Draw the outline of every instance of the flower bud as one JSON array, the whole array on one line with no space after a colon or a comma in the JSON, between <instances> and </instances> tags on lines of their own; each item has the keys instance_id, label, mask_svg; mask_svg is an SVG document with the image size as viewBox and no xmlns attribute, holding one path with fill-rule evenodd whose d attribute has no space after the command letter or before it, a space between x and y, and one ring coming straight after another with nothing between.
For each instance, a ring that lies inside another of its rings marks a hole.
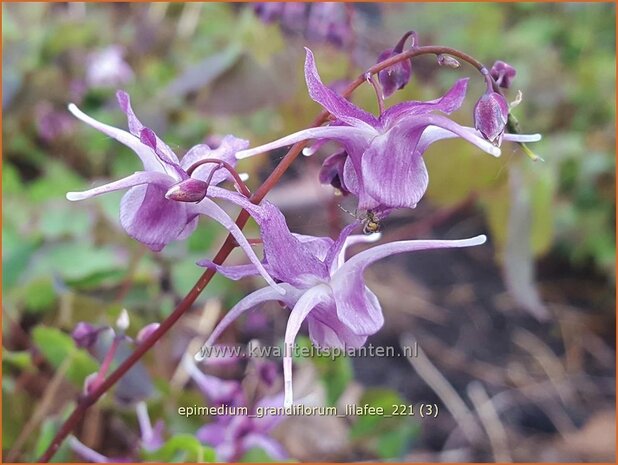
<instances>
[{"instance_id":1,"label":"flower bud","mask_svg":"<svg viewBox=\"0 0 618 465\"><path fill-rule=\"evenodd\" d=\"M383 90L384 99L390 96L396 91L403 88L410 81L412 69L410 60L406 59L384 69L378 73L378 78ZM381 53L377 59L377 63L384 61L402 52L406 41L410 37L412 37L412 45L415 45L416 39L416 35L413 31L409 31L404 35L393 49L388 49Z\"/></svg>"},{"instance_id":2,"label":"flower bud","mask_svg":"<svg viewBox=\"0 0 618 465\"><path fill-rule=\"evenodd\" d=\"M206 182L193 178L188 178L176 184L169 188L165 195L166 199L184 202L198 202L205 198L206 196L208 185Z\"/></svg>"},{"instance_id":3,"label":"flower bud","mask_svg":"<svg viewBox=\"0 0 618 465\"><path fill-rule=\"evenodd\" d=\"M92 347L96 342L100 330L96 328L88 323L84 322L79 322L75 327L71 334L76 346L87 349Z\"/></svg>"},{"instance_id":4,"label":"flower bud","mask_svg":"<svg viewBox=\"0 0 618 465\"><path fill-rule=\"evenodd\" d=\"M130 324L130 321L129 316L127 310L123 308L119 316L116 321L116 326L119 330L123 332L127 330Z\"/></svg>"},{"instance_id":5,"label":"flower bud","mask_svg":"<svg viewBox=\"0 0 618 465\"><path fill-rule=\"evenodd\" d=\"M378 73L378 78L383 90L383 94L385 98L389 97L397 90L404 88L411 78L411 73L412 69L410 60L406 59L384 69ZM387 49L379 55L377 63L379 63L397 54L399 54L391 49Z\"/></svg>"},{"instance_id":6,"label":"flower bud","mask_svg":"<svg viewBox=\"0 0 618 465\"><path fill-rule=\"evenodd\" d=\"M84 379L83 392L84 395L90 395L98 386L100 384L99 379L99 372L94 372L89 375Z\"/></svg>"},{"instance_id":7,"label":"flower bud","mask_svg":"<svg viewBox=\"0 0 618 465\"><path fill-rule=\"evenodd\" d=\"M460 65L459 61L455 58L449 55L443 54L441 54L437 56L437 61L439 66L443 66L451 68L456 69L460 67Z\"/></svg>"},{"instance_id":8,"label":"flower bud","mask_svg":"<svg viewBox=\"0 0 618 465\"><path fill-rule=\"evenodd\" d=\"M160 324L155 322L156 323L151 323L142 328L138 333L136 337L136 340L138 344L140 344L144 342L151 334L159 328Z\"/></svg>"},{"instance_id":9,"label":"flower bud","mask_svg":"<svg viewBox=\"0 0 618 465\"><path fill-rule=\"evenodd\" d=\"M497 146L499 146L508 120L509 108L505 98L497 92L487 91L477 102L474 109L474 117L475 127L483 136L487 140Z\"/></svg>"},{"instance_id":10,"label":"flower bud","mask_svg":"<svg viewBox=\"0 0 618 465\"><path fill-rule=\"evenodd\" d=\"M505 62L501 61L496 61L492 67L490 71L490 75L496 82L499 87L505 88L509 88L513 79L516 75L516 70L512 66Z\"/></svg>"}]
</instances>

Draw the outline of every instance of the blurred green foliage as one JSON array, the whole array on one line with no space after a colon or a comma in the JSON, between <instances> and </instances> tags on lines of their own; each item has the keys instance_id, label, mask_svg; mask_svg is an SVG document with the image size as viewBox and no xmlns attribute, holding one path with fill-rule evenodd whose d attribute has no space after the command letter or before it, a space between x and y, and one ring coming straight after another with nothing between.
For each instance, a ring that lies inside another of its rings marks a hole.
<instances>
[{"instance_id":1,"label":"blurred green foliage","mask_svg":"<svg viewBox=\"0 0 618 465\"><path fill-rule=\"evenodd\" d=\"M193 262L212 255L224 237L222 228L203 222L188 242L169 245L161 254L152 255L125 235L117 221L120 194L69 204L64 193L85 188L96 179L122 177L140 168L139 160L126 147L71 119L65 104L75 100L88 115L124 129L126 121L114 102L115 87L83 87L89 53L117 43L123 46L136 78L123 87L131 94L136 113L180 154L208 136L231 133L257 144L306 127L320 108L308 98L302 77L303 39L284 35L276 25L263 25L245 6L217 3L193 4L2 4L3 11L3 303L5 340L17 346L4 351L5 374L3 388L17 409L5 409L4 447L9 448L34 407L24 392L17 392L10 374L36 369L7 330L27 319L33 343L55 369L68 359L67 378L78 386L94 367L81 351L73 350L67 333L80 319L97 323L118 312L118 297L131 310L133 327L164 318L202 272ZM351 78L373 63L379 51L392 46L405 31L415 28L422 44L443 44L464 50L490 65L497 58L511 63L518 73L508 97L514 101L517 89L523 90L523 103L514 110L524 132L543 133L543 141L532 146L546 163L531 163L516 146L505 144L502 159L492 159L460 141L444 141L431 147L426 156L431 181L425 201L439 208L453 206L475 194L501 259L508 244L509 211L513 200L508 184L512 165L521 168L530 206L530 248L535 257L554 254L583 269L594 269L612 282L615 275L615 8L614 4L452 3L442 4L386 4L360 29L355 57L327 46L313 45L324 81ZM471 126L472 105L483 90L483 82L464 65L460 70L439 69L431 59L415 61L413 81L387 104L409 99L437 99L459 76L472 75L468 101L454 118ZM408 422L373 436L382 426L367 417L354 424L352 438L366 442L379 458L398 457L415 433ZM143 458L157 461L213 459L211 453L191 437L177 434L157 453ZM349 360L342 358L333 363L314 360L327 389L329 402L334 404L352 377ZM201 299L220 297L231 306L244 291L238 284L216 276ZM69 119L52 139L42 135L41 102L51 107L57 119ZM268 161L262 156L240 165L252 175L249 185L254 188L261 182L259 172ZM375 96L366 85L354 95L354 102L376 112ZM365 400L376 405L397 400L394 393L369 392ZM173 412L161 411L177 432L183 429ZM50 422L43 425L40 442L51 433ZM248 236L257 234L255 226L248 225Z\"/></svg>"}]
</instances>

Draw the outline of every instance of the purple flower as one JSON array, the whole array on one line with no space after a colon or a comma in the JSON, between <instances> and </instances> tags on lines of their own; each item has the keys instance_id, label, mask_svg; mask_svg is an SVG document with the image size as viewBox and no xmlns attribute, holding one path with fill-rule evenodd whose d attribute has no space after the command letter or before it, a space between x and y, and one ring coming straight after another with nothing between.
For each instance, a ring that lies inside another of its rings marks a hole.
<instances>
[{"instance_id":1,"label":"purple flower","mask_svg":"<svg viewBox=\"0 0 618 465\"><path fill-rule=\"evenodd\" d=\"M92 53L87 57L86 81L90 87L114 87L123 86L134 79L134 74L131 68L124 59L124 47L117 45L112 45L104 49Z\"/></svg>"},{"instance_id":2,"label":"purple flower","mask_svg":"<svg viewBox=\"0 0 618 465\"><path fill-rule=\"evenodd\" d=\"M346 226L336 241L325 237L316 237L293 234L289 231L283 215L275 206L266 201L259 206L253 205L237 194L228 192L228 196L238 196L237 200L252 216L260 227L264 249L264 265L270 274L286 288L286 295L282 297L269 288L262 288L248 295L228 312L207 340L202 351L195 358L201 361L206 354L206 347L210 347L224 330L243 313L268 300L281 301L292 310L287 325L284 341L286 348L284 362L285 406L292 405L292 368L291 347L303 321L307 319L310 338L316 346L330 348L361 347L368 337L376 332L384 325L382 311L376 296L365 285L363 275L365 268L377 260L399 253L438 248L463 247L485 243L485 235L461 241L400 241L373 247L345 261L345 250L351 244L375 240L379 235L349 236L357 224ZM201 265L212 268L231 279L238 279L256 274L255 265L220 266L208 261L201 261Z\"/></svg>"},{"instance_id":3,"label":"purple flower","mask_svg":"<svg viewBox=\"0 0 618 465\"><path fill-rule=\"evenodd\" d=\"M509 108L505 98L499 93L488 90L477 102L474 109L474 117L475 127L483 136L487 140L496 146L501 144L508 119Z\"/></svg>"},{"instance_id":4,"label":"purple flower","mask_svg":"<svg viewBox=\"0 0 618 465\"><path fill-rule=\"evenodd\" d=\"M278 20L281 16L285 7L285 2L257 2L253 4L254 11L260 20L266 23L272 23Z\"/></svg>"},{"instance_id":5,"label":"purple flower","mask_svg":"<svg viewBox=\"0 0 618 465\"><path fill-rule=\"evenodd\" d=\"M307 49L305 76L310 96L337 118L332 125L303 130L262 146L237 152L236 157L241 159L307 139L325 139L334 140L342 144L347 154L344 164L342 184L359 199L358 210L384 210L401 207L413 208L425 193L428 183L428 175L423 159L423 154L430 144L438 140L453 137L460 137L477 146L491 155L500 156L500 149L483 139L473 128L461 126L445 116L436 113L450 114L461 106L466 93L467 79L460 80L440 99L425 102L413 101L399 103L389 108L377 118L343 98L323 84L318 74L312 52ZM524 142L540 140L540 135L515 135L505 134L504 139Z\"/></svg>"},{"instance_id":6,"label":"purple flower","mask_svg":"<svg viewBox=\"0 0 618 465\"><path fill-rule=\"evenodd\" d=\"M83 113L73 104L69 105L69 111L79 119L132 149L142 161L144 169L122 179L82 192L68 192L67 199L73 201L86 199L110 192L129 188L128 192L122 198L120 208L120 223L128 234L154 251L160 251L170 242L187 238L196 228L199 215L206 215L218 222L231 233L253 263L259 266L263 277L273 286L278 287L263 268L247 240L234 222L221 207L206 196L206 188L215 186L229 178L225 170L217 170L217 164L204 164L193 170L191 177L187 172L195 163L208 158L221 160L231 165L235 164L234 154L239 150L247 147L248 142L230 135L224 137L219 147L214 150L204 144L197 145L190 149L180 161L171 149L150 129L143 126L132 110L128 93L118 91L117 99L128 120L129 132L101 123Z\"/></svg>"},{"instance_id":7,"label":"purple flower","mask_svg":"<svg viewBox=\"0 0 618 465\"><path fill-rule=\"evenodd\" d=\"M329 42L337 47L345 47L352 40L352 29L349 16L346 10L347 6L345 4L337 2L317 2L312 4L309 14L306 35L309 40L318 42L323 41Z\"/></svg>"},{"instance_id":8,"label":"purple flower","mask_svg":"<svg viewBox=\"0 0 618 465\"><path fill-rule=\"evenodd\" d=\"M496 61L490 70L490 74L492 78L496 81L497 85L503 88L509 88L513 79L516 75L516 70L512 66L505 62L501 61Z\"/></svg>"},{"instance_id":9,"label":"purple flower","mask_svg":"<svg viewBox=\"0 0 618 465\"><path fill-rule=\"evenodd\" d=\"M249 410L250 415L217 415L212 423L207 424L200 428L196 435L199 440L215 448L217 459L226 462L239 460L244 453L255 447L263 448L272 459L283 460L287 458L287 454L281 445L269 436L270 431L276 427L285 417L274 415L260 417L254 416L257 410L261 408L280 406L282 399L281 394L266 396L257 401ZM183 357L182 365L208 399L212 406L226 405L231 406L249 406L240 382L233 380L222 380L214 376L205 374L198 368L190 357ZM272 366L267 362L258 365L263 366Z\"/></svg>"},{"instance_id":10,"label":"purple flower","mask_svg":"<svg viewBox=\"0 0 618 465\"><path fill-rule=\"evenodd\" d=\"M399 62L382 70L378 74L378 78L382 88L384 97L387 98L396 92L395 91L404 88L410 79L412 70L411 65L411 60L407 59ZM377 59L377 64L396 55L402 52L406 41L411 35L414 36L414 33L410 31L403 36L394 48L383 51Z\"/></svg>"},{"instance_id":11,"label":"purple flower","mask_svg":"<svg viewBox=\"0 0 618 465\"><path fill-rule=\"evenodd\" d=\"M50 102L45 101L39 103L35 108L36 125L38 134L41 138L47 142L51 142L63 136L68 136L74 132L75 122L63 111L55 110Z\"/></svg>"}]
</instances>

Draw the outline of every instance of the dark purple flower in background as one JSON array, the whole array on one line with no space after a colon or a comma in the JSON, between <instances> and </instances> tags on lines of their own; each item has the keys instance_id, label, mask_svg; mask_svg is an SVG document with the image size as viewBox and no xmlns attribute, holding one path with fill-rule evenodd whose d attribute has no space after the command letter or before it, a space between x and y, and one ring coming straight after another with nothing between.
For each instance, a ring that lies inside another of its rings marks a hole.
<instances>
[{"instance_id":1,"label":"dark purple flower in background","mask_svg":"<svg viewBox=\"0 0 618 465\"><path fill-rule=\"evenodd\" d=\"M460 107L465 97L468 79L461 79L441 98L430 101L410 101L397 104L389 108L377 117L356 106L323 84L317 71L312 52L307 49L305 76L310 96L334 116L337 120L328 126L306 129L261 146L237 152L236 157L241 159L307 139L333 140L342 144L347 155L343 167L343 180L338 169L337 174L345 189L358 197L358 210L386 211L393 208L404 207L414 208L427 189L428 175L422 155L432 143L445 138L460 137L494 156L500 156L500 149L485 140L475 129L462 126L437 112L448 115ZM540 140L540 135L514 135L506 134L504 139L525 142Z\"/></svg>"},{"instance_id":2,"label":"dark purple flower in background","mask_svg":"<svg viewBox=\"0 0 618 465\"><path fill-rule=\"evenodd\" d=\"M46 101L38 103L35 109L36 126L38 134L43 140L49 143L61 137L70 135L74 132L75 126L75 121L64 111L56 110L50 102Z\"/></svg>"},{"instance_id":3,"label":"dark purple flower in background","mask_svg":"<svg viewBox=\"0 0 618 465\"><path fill-rule=\"evenodd\" d=\"M497 85L503 88L509 88L513 79L515 78L516 74L516 70L512 66L505 62L501 61L496 61L490 70L490 74L492 78L496 81Z\"/></svg>"},{"instance_id":4,"label":"dark purple flower in background","mask_svg":"<svg viewBox=\"0 0 618 465\"><path fill-rule=\"evenodd\" d=\"M352 39L352 29L349 14L347 10L349 7L345 3L335 2L316 2L311 5L308 19L306 37L310 40L318 42L325 41L342 48L348 45Z\"/></svg>"},{"instance_id":5,"label":"dark purple flower in background","mask_svg":"<svg viewBox=\"0 0 618 465\"><path fill-rule=\"evenodd\" d=\"M499 93L488 90L477 102L474 109L474 117L475 127L483 136L487 140L496 146L500 146L505 131L509 113L509 108L505 98Z\"/></svg>"},{"instance_id":6,"label":"dark purple flower in background","mask_svg":"<svg viewBox=\"0 0 618 465\"><path fill-rule=\"evenodd\" d=\"M373 247L345 261L345 251L349 245L360 242L367 242L377 239L379 235L349 236L357 224L346 226L336 241L326 237L317 237L294 234L289 231L283 215L275 206L266 201L258 207L236 193L226 192L221 195L236 196L238 201L252 216L260 227L264 249L264 265L270 274L283 284L287 293L282 297L269 288L263 288L253 292L243 299L228 312L212 333L196 358L202 360L221 333L242 314L266 301L275 300L283 302L291 311L284 338L285 347L284 368L285 406L291 405L293 400L291 348L303 321L307 319L310 338L316 346L327 348L357 348L364 344L368 336L376 333L382 326L384 321L381 308L376 296L364 283L363 274L366 267L376 261L394 254L428 249L472 246L485 243L485 235L461 241L398 241ZM256 274L255 265L219 266L209 261L202 261L201 265L213 268L229 278L235 280Z\"/></svg>"},{"instance_id":7,"label":"dark purple flower in background","mask_svg":"<svg viewBox=\"0 0 618 465\"><path fill-rule=\"evenodd\" d=\"M189 175L186 171L196 163L207 158L222 160L233 166L236 162L234 154L239 150L247 147L248 142L230 135L223 138L219 147L213 150L206 144L197 145L190 149L180 161L171 149L150 129L143 126L132 110L128 94L119 91L117 95L120 106L127 116L129 132L99 122L81 112L74 104L69 105L69 110L79 119L132 149L141 159L144 169L122 179L82 192L68 192L67 199L72 201L81 200L123 189L129 189L122 199L120 207L120 223L128 234L154 251L160 251L170 242L187 238L195 229L200 215L206 215L221 224L231 233L253 263L261 267L260 261L239 228L224 210L206 196L206 189L221 183L229 178L229 173L224 170L212 171L218 168L213 164L202 164ZM271 286L278 287L262 267L262 275Z\"/></svg>"},{"instance_id":8,"label":"dark purple flower in background","mask_svg":"<svg viewBox=\"0 0 618 465\"><path fill-rule=\"evenodd\" d=\"M387 98L395 93L395 91L402 89L410 80L412 71L411 60L407 59L399 62L382 70L378 74L378 79L382 87L384 97ZM411 35L413 38L412 46L415 46L415 34L411 31L403 36L394 48L383 51L377 59L377 64L396 55L402 53L405 43Z\"/></svg>"}]
</instances>

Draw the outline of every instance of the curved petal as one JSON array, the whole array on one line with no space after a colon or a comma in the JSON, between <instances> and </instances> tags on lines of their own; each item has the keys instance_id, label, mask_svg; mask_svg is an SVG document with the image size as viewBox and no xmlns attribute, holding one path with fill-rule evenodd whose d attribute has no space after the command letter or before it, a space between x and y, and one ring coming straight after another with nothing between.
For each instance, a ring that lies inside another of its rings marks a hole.
<instances>
[{"instance_id":1,"label":"curved petal","mask_svg":"<svg viewBox=\"0 0 618 465\"><path fill-rule=\"evenodd\" d=\"M192 165L201 160L208 158L219 159L226 162L232 166L235 166L236 162L235 154L239 151L246 149L249 145L249 141L230 135L226 135L216 149L211 149L207 144L202 144L195 146L186 153L181 161L181 166L184 170L188 170ZM217 167L213 164L208 164L199 167L193 171L191 176L204 181L208 180L211 171ZM217 185L231 177L226 169L218 169L212 177L210 185Z\"/></svg>"},{"instance_id":2,"label":"curved petal","mask_svg":"<svg viewBox=\"0 0 618 465\"><path fill-rule=\"evenodd\" d=\"M422 127L410 130L406 127L398 125L385 134L375 138L361 159L361 170L364 190L372 198L376 200L382 205L390 207L403 207L414 208L425 193L428 185L428 175L423 158L416 148L419 139L424 128ZM366 209L368 205L363 205L362 199L360 199L359 208Z\"/></svg>"},{"instance_id":3,"label":"curved petal","mask_svg":"<svg viewBox=\"0 0 618 465\"><path fill-rule=\"evenodd\" d=\"M303 322L311 310L313 310L318 304L327 302L331 299L330 292L330 288L324 284L320 284L306 291L298 300L291 313L287 323L284 341L284 357L283 361L284 381L284 407L290 407L293 403L292 368L292 360L293 346L297 335Z\"/></svg>"},{"instance_id":4,"label":"curved petal","mask_svg":"<svg viewBox=\"0 0 618 465\"><path fill-rule=\"evenodd\" d=\"M381 234L380 232L367 235L351 235L345 238L345 242L339 251L336 261L333 261L331 267L331 275L344 264L345 260L345 254L348 248L352 245L363 243L372 243L377 241L381 239Z\"/></svg>"},{"instance_id":5,"label":"curved petal","mask_svg":"<svg viewBox=\"0 0 618 465\"><path fill-rule=\"evenodd\" d=\"M139 138L125 131L100 122L90 117L84 113L75 105L71 103L68 106L68 110L76 117L82 121L110 137L118 141L133 150L141 160L146 171L154 171L165 172L161 162L151 149L142 143Z\"/></svg>"},{"instance_id":6,"label":"curved petal","mask_svg":"<svg viewBox=\"0 0 618 465\"><path fill-rule=\"evenodd\" d=\"M319 237L292 233L307 249L321 261L326 262L326 258L330 249L334 242L331 238L327 237Z\"/></svg>"},{"instance_id":7,"label":"curved petal","mask_svg":"<svg viewBox=\"0 0 618 465\"><path fill-rule=\"evenodd\" d=\"M199 441L207 444L214 447L221 445L225 440L225 432L226 426L216 421L215 422L207 424L198 429L196 436Z\"/></svg>"},{"instance_id":8,"label":"curved petal","mask_svg":"<svg viewBox=\"0 0 618 465\"><path fill-rule=\"evenodd\" d=\"M140 171L119 180L115 181L81 192L70 192L66 194L66 198L71 201L77 201L91 198L103 194L144 184L154 184L166 187L172 184L173 180L166 174L160 172L144 171Z\"/></svg>"},{"instance_id":9,"label":"curved petal","mask_svg":"<svg viewBox=\"0 0 618 465\"><path fill-rule=\"evenodd\" d=\"M146 128L137 117L132 109L129 95L123 91L117 91L117 99L122 111L126 114L128 122L129 130L134 136L140 138L142 130ZM175 154L161 139L154 135L156 141L156 145L163 154L163 159L168 161L166 162L178 164L179 162Z\"/></svg>"},{"instance_id":10,"label":"curved petal","mask_svg":"<svg viewBox=\"0 0 618 465\"><path fill-rule=\"evenodd\" d=\"M323 84L317 70L313 53L307 48L305 48L306 52L305 70L305 77L310 97L338 119L352 126L365 129L376 127L379 123L376 117L356 106Z\"/></svg>"},{"instance_id":11,"label":"curved petal","mask_svg":"<svg viewBox=\"0 0 618 465\"><path fill-rule=\"evenodd\" d=\"M166 189L154 184L134 186L122 197L120 208L120 223L128 234L133 238L145 244L153 251L159 251L170 242L177 239L187 225L188 219L186 205L181 202L172 201L165 199Z\"/></svg>"},{"instance_id":12,"label":"curved petal","mask_svg":"<svg viewBox=\"0 0 618 465\"><path fill-rule=\"evenodd\" d=\"M263 244L265 258L268 263L269 269L273 277L296 286L308 287L314 281L318 279L328 279L328 267L313 254L311 246L307 246L290 232L284 217L280 210L268 201L264 201L259 206L252 203L245 197L237 193L228 191L217 187L209 188L209 196L224 198L235 203L250 213L260 227Z\"/></svg>"},{"instance_id":13,"label":"curved petal","mask_svg":"<svg viewBox=\"0 0 618 465\"><path fill-rule=\"evenodd\" d=\"M348 152L352 151L356 148L361 150L370 143L371 139L379 133L372 128L364 129L348 126L341 126L337 125L311 128L294 133L272 142L246 150L242 150L236 153L236 159L240 160L278 148L284 147L302 141L312 139L332 139L340 142L346 145Z\"/></svg>"},{"instance_id":14,"label":"curved petal","mask_svg":"<svg viewBox=\"0 0 618 465\"><path fill-rule=\"evenodd\" d=\"M331 281L336 308L337 317L342 324L346 326L355 334L363 336L371 335L377 332L384 324L384 319L381 307L377 298L364 284L362 275L349 275L345 277L341 276L337 273L338 279L334 285Z\"/></svg>"},{"instance_id":15,"label":"curved petal","mask_svg":"<svg viewBox=\"0 0 618 465\"><path fill-rule=\"evenodd\" d=\"M238 395L243 391L239 382L230 380L223 380L216 377L203 373L197 366L192 358L187 353L182 359L182 365L184 369L191 377L200 389L208 398L211 403L218 404L224 404L229 403Z\"/></svg>"},{"instance_id":16,"label":"curved petal","mask_svg":"<svg viewBox=\"0 0 618 465\"><path fill-rule=\"evenodd\" d=\"M189 221L185 227L178 236L177 240L181 241L186 239L194 232L197 227L199 220L199 216L196 215L193 219Z\"/></svg>"},{"instance_id":17,"label":"curved petal","mask_svg":"<svg viewBox=\"0 0 618 465\"><path fill-rule=\"evenodd\" d=\"M256 447L265 451L269 457L275 460L284 460L288 458L288 456L283 446L273 439L263 434L255 433L250 433L242 439L243 449L245 450L249 450Z\"/></svg>"},{"instance_id":18,"label":"curved petal","mask_svg":"<svg viewBox=\"0 0 618 465\"><path fill-rule=\"evenodd\" d=\"M216 270L219 273L231 280L239 280L243 278L259 275L259 272L256 266L252 264L229 266L218 265L208 259L197 261L198 266Z\"/></svg>"},{"instance_id":19,"label":"curved petal","mask_svg":"<svg viewBox=\"0 0 618 465\"><path fill-rule=\"evenodd\" d=\"M261 303L271 300L282 300L288 305L292 305L300 295L300 291L287 284L282 284L286 292L286 296L281 296L281 294L270 287L266 287L258 290L248 295L240 301L231 309L227 313L212 332L200 351L194 356L195 360L199 361L204 360L207 354L207 348L212 346L217 339L230 324L245 312L254 308Z\"/></svg>"},{"instance_id":20,"label":"curved petal","mask_svg":"<svg viewBox=\"0 0 618 465\"><path fill-rule=\"evenodd\" d=\"M446 114L450 114L460 108L464 100L466 95L469 78L465 78L457 81L441 98L430 101L410 101L404 102L394 105L386 110L382 115L380 119L384 127L387 128L397 124L398 120L405 117L422 115L435 111L439 111Z\"/></svg>"},{"instance_id":21,"label":"curved petal","mask_svg":"<svg viewBox=\"0 0 618 465\"><path fill-rule=\"evenodd\" d=\"M249 243L239 228L226 212L214 202L207 197L198 204L193 207L198 212L214 219L229 231L236 240L239 245L244 251L251 262L255 265L258 270L260 275L266 280L268 284L278 291L281 295L286 292L279 285L275 283L273 279L265 269Z\"/></svg>"},{"instance_id":22,"label":"curved petal","mask_svg":"<svg viewBox=\"0 0 618 465\"><path fill-rule=\"evenodd\" d=\"M307 317L309 335L314 345L321 348L336 349L342 349L362 347L367 339L367 335L358 335L351 331L349 327L344 324L338 319L337 312L334 302L330 304L320 305Z\"/></svg>"},{"instance_id":23,"label":"curved petal","mask_svg":"<svg viewBox=\"0 0 618 465\"><path fill-rule=\"evenodd\" d=\"M169 175L180 181L188 178L188 175L181 168L175 155L163 141L157 137L155 133L150 128L144 127L140 133L140 141L145 145L151 148L158 158L163 162L164 168Z\"/></svg>"},{"instance_id":24,"label":"curved petal","mask_svg":"<svg viewBox=\"0 0 618 465\"><path fill-rule=\"evenodd\" d=\"M493 156L498 157L501 153L500 149L481 137L477 131L467 127L462 126L446 117L439 115L425 115L416 117L404 118L398 122L397 127L406 128L409 130L414 130L420 127L424 128L426 133L428 128L432 128L426 138L424 143L431 142L430 137L433 132L433 137L445 131L450 132L475 145L482 150ZM419 150L420 152L422 147L419 143ZM437 129L443 129L439 133Z\"/></svg>"}]
</instances>

